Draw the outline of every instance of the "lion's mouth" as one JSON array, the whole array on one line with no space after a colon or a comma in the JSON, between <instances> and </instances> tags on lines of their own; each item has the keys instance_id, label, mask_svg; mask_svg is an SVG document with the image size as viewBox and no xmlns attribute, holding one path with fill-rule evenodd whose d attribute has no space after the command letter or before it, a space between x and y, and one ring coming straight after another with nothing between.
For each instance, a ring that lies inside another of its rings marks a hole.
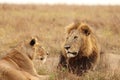
<instances>
[{"instance_id":1,"label":"lion's mouth","mask_svg":"<svg viewBox=\"0 0 120 80\"><path fill-rule=\"evenodd\" d=\"M66 53L70 54L77 55L77 52L69 52L69 51Z\"/></svg>"},{"instance_id":2,"label":"lion's mouth","mask_svg":"<svg viewBox=\"0 0 120 80\"><path fill-rule=\"evenodd\" d=\"M67 57L74 57L79 53L77 52L69 52L68 50L67 55Z\"/></svg>"}]
</instances>

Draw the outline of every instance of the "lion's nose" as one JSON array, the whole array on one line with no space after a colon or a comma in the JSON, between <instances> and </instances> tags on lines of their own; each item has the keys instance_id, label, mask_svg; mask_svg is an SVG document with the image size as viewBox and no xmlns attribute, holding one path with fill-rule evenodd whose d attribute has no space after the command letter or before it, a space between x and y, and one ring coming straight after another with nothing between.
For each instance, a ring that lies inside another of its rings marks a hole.
<instances>
[{"instance_id":1,"label":"lion's nose","mask_svg":"<svg viewBox=\"0 0 120 80\"><path fill-rule=\"evenodd\" d=\"M70 47L69 45L65 45L64 48L68 50Z\"/></svg>"}]
</instances>

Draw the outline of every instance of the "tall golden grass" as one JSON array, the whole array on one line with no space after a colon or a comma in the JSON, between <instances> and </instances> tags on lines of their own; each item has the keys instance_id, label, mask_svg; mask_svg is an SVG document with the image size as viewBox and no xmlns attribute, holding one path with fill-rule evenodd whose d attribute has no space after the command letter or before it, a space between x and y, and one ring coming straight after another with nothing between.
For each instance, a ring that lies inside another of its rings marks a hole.
<instances>
[{"instance_id":1,"label":"tall golden grass","mask_svg":"<svg viewBox=\"0 0 120 80\"><path fill-rule=\"evenodd\" d=\"M101 44L101 46L104 51L111 52L115 54L120 54L120 6L82 6L70 5L72 6L64 5L20 5L0 4L0 50L0 54L1 56L5 54L6 52L7 51L13 47L22 40L28 37L33 36L38 36L40 40L42 45L45 46L48 51L49 51L50 55L46 64L42 65L41 64L35 67L38 69L38 73L41 74L49 74L50 76L50 80L120 80L120 73L114 73L114 75L108 74L111 72L100 71L99 70L92 72L89 73L84 76L80 77L77 76L66 72L67 71L61 72L57 71L56 67L58 62L59 53L61 49L61 45L64 40L64 30L65 26L77 19L78 20L83 21L87 23L92 26L95 30L95 32L98 36Z\"/></svg>"}]
</instances>

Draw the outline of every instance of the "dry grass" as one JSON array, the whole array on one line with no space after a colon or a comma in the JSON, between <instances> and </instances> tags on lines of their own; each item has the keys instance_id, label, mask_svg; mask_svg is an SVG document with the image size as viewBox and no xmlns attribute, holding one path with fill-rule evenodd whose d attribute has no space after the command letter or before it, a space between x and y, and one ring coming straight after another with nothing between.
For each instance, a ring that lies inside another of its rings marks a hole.
<instances>
[{"instance_id":1,"label":"dry grass","mask_svg":"<svg viewBox=\"0 0 120 80\"><path fill-rule=\"evenodd\" d=\"M116 54L120 54L120 6L78 6L72 5L74 6L60 5L56 5L52 6L46 5L13 5L1 4L0 7L0 51L0 55L4 55L6 52L8 50L14 46L19 42L27 37L34 36L38 36L40 40L42 45L46 47L50 54L49 58L47 63L43 65L39 65L37 68L39 74L49 74L50 76L50 80L120 80L120 73L114 73L113 75L109 74L112 72L104 72L107 70L98 70L94 72L91 72L82 77L78 77L72 74L65 72L67 71L61 72L56 70L57 63L61 45L64 39L64 27L70 23L74 20L77 19L81 21L84 21L90 24L94 28L96 33L97 33L101 43L102 49L108 52L114 53Z\"/></svg>"}]
</instances>

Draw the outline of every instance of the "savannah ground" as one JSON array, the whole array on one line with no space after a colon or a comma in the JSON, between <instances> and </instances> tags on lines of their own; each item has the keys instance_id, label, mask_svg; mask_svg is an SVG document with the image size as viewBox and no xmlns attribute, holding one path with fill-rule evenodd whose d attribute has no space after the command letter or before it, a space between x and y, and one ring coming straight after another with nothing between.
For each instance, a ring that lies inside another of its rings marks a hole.
<instances>
[{"instance_id":1,"label":"savannah ground","mask_svg":"<svg viewBox=\"0 0 120 80\"><path fill-rule=\"evenodd\" d=\"M120 72L116 71L113 75L107 70L97 70L93 72L90 72L84 76L80 77L74 75L66 72L66 71L63 72L57 71L56 66L57 68L59 54L61 49L61 45L64 40L64 34L65 36L64 30L65 26L66 26L75 20L83 21L87 23L92 26L96 34L98 35L101 46L103 51L110 53L116 54L120 54L120 6L79 6L71 5L73 6L63 5L52 5L54 6L46 5L16 5L0 4L0 53L0 57L1 57L6 54L9 50L16 46L19 42L31 36L38 36L38 37L40 41L41 45L43 45L49 53L50 54L47 61L43 66L39 63L35 63L36 68L39 74L46 75L50 75L50 79L48 80L120 80Z\"/></svg>"}]
</instances>

